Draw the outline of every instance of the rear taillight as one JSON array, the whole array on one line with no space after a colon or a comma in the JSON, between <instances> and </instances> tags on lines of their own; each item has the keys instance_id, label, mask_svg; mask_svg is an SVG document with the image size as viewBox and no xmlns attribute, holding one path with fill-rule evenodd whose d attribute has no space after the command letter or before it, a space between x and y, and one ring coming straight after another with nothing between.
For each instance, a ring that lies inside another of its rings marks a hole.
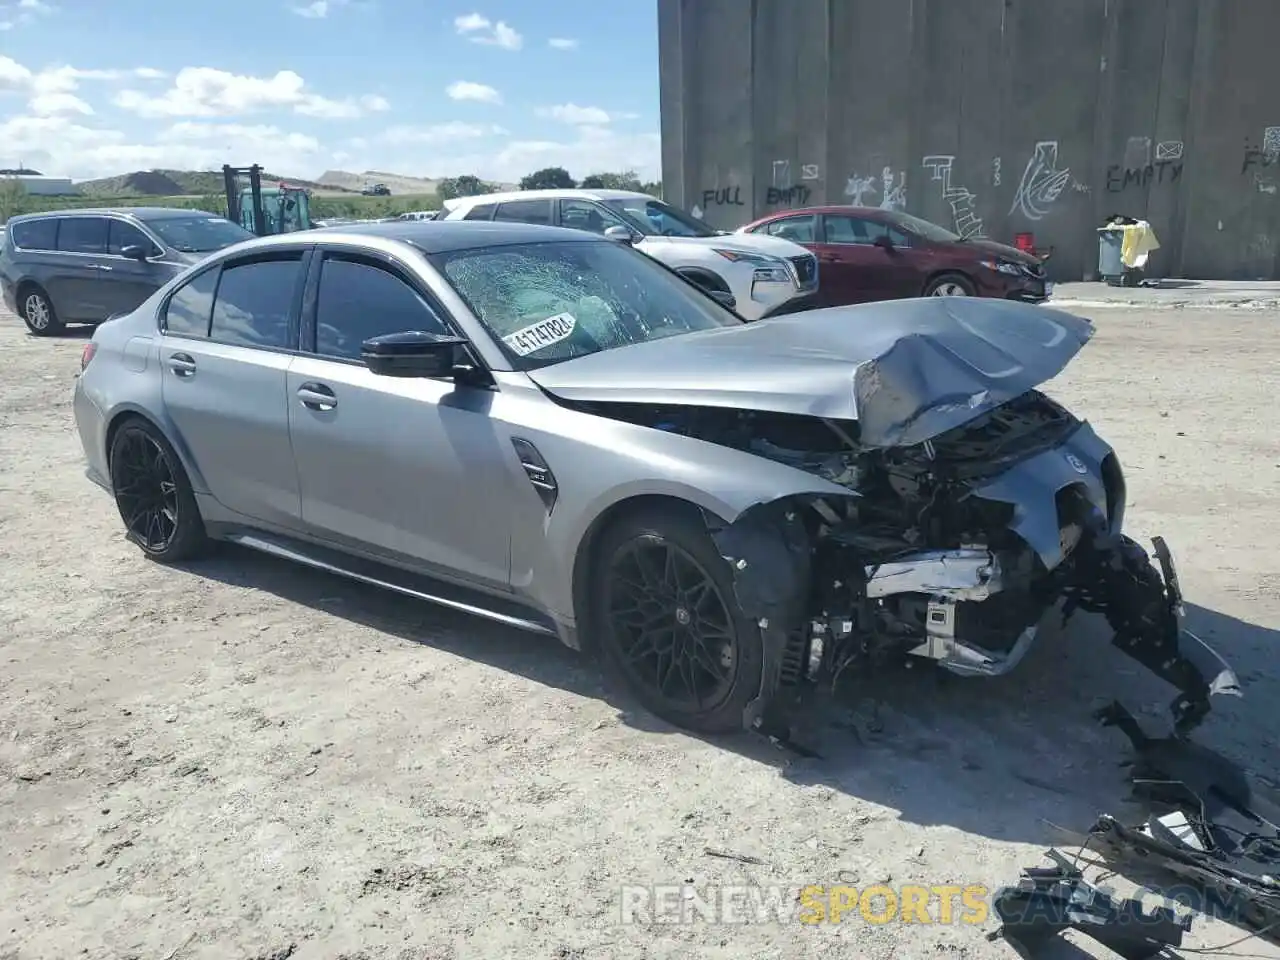
<instances>
[{"instance_id":1,"label":"rear taillight","mask_svg":"<svg viewBox=\"0 0 1280 960\"><path fill-rule=\"evenodd\" d=\"M85 344L82 351L80 366L82 372L86 369L96 353L96 344L91 341Z\"/></svg>"}]
</instances>

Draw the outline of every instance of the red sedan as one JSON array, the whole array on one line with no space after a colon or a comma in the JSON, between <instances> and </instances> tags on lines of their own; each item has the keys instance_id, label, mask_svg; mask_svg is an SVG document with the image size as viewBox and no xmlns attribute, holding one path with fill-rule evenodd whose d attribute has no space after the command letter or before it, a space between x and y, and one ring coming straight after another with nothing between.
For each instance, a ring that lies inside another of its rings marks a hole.
<instances>
[{"instance_id":1,"label":"red sedan","mask_svg":"<svg viewBox=\"0 0 1280 960\"><path fill-rule=\"evenodd\" d=\"M764 233L794 241L813 251L819 260L819 288L813 305L826 306L921 296L981 296L1040 303L1047 299L1052 289L1041 260L1030 253L985 239L963 237L933 223L902 212L875 208L844 206L828 206L779 211L740 228L739 233Z\"/></svg>"}]
</instances>

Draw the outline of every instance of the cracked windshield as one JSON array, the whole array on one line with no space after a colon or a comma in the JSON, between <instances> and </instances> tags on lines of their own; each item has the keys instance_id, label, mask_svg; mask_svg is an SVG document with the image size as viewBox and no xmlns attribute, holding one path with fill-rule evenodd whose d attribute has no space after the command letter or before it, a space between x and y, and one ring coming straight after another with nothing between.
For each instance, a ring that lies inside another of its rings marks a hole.
<instances>
[{"instance_id":1,"label":"cracked windshield","mask_svg":"<svg viewBox=\"0 0 1280 960\"><path fill-rule=\"evenodd\" d=\"M1280 958L1280 87L1273 76L1280 0L221 0L0 0L0 960L1160 960Z\"/></svg>"}]
</instances>

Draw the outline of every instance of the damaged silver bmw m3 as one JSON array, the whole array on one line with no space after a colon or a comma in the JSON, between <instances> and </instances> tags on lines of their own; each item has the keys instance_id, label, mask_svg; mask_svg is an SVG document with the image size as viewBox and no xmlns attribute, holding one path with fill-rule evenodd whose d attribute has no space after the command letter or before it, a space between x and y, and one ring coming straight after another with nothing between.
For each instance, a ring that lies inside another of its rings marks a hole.
<instances>
[{"instance_id":1,"label":"damaged silver bmw m3","mask_svg":"<svg viewBox=\"0 0 1280 960\"><path fill-rule=\"evenodd\" d=\"M928 658L954 674L989 677L1016 667L1045 617L1078 608L1103 614L1118 648L1176 687L1175 724L1184 733L1207 713L1211 693L1240 693L1234 675L1216 654L1180 626L1181 596L1168 552L1158 540L1155 560L1124 534L1125 484L1119 457L1090 427L1036 388L1059 373L1093 335L1091 323L1070 314L1008 301L930 298L813 311L746 324L721 302L625 244L585 233L515 224L440 223L366 225L253 241L206 259L130 315L102 325L87 348L74 406L92 477L114 494L130 538L156 560L183 560L213 537L560 638L571 647L595 650L647 708L677 725L709 733L762 725L788 695L898 656Z\"/></svg>"}]
</instances>

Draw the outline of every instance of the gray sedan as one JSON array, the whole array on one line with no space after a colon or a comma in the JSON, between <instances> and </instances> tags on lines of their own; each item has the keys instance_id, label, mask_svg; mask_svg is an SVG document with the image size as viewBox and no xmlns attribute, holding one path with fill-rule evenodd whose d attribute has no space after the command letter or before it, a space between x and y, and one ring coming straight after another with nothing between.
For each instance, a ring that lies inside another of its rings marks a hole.
<instances>
[{"instance_id":1,"label":"gray sedan","mask_svg":"<svg viewBox=\"0 0 1280 960\"><path fill-rule=\"evenodd\" d=\"M1105 614L1119 647L1180 689L1174 716L1185 731L1207 712L1210 692L1239 692L1232 672L1200 641L1179 629L1180 598L1168 553L1156 542L1163 576L1122 529L1126 489L1117 455L1091 428L1035 388L1063 368L1093 334L1088 320L1038 307L986 300L908 300L811 312L749 324L664 266L623 244L588 233L506 223L429 222L362 225L249 241L218 253L182 274L129 315L101 325L86 348L73 406L91 477L114 496L129 538L151 559L174 563L219 539L523 628L592 652L652 712L691 730L775 727L792 694L851 670L865 674L890 657L924 657L961 676L1001 675L1019 663L1043 618L1073 606Z\"/></svg>"}]
</instances>

